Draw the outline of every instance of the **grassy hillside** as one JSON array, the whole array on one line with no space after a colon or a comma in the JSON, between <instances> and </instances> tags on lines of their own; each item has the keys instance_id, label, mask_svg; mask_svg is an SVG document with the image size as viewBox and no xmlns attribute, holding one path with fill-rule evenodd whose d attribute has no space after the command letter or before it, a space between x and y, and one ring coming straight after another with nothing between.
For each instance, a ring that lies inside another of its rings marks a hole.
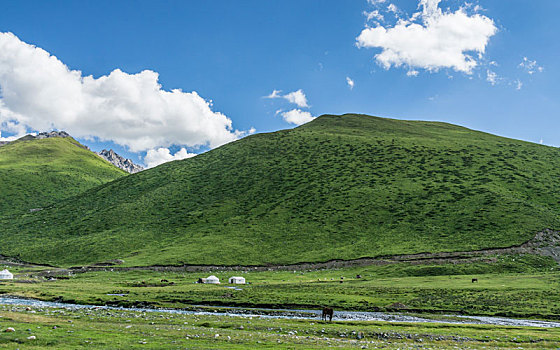
<instances>
[{"instance_id":1,"label":"grassy hillside","mask_svg":"<svg viewBox=\"0 0 560 350\"><path fill-rule=\"evenodd\" d=\"M48 205L86 190L121 177L127 173L113 166L82 146L71 138L24 139L0 147L0 216L12 215L16 213L28 212L32 209L42 208Z\"/></svg>"},{"instance_id":2,"label":"grassy hillside","mask_svg":"<svg viewBox=\"0 0 560 350\"><path fill-rule=\"evenodd\" d=\"M560 151L555 148L499 137L444 123L393 120L359 115L327 116L295 129L250 136L193 158L169 163L98 187L58 204L54 208L24 215L2 222L0 254L18 255L23 259L54 264L77 264L121 258L128 264L258 264L347 259L388 254L464 250L508 246L524 242L542 228L559 228Z\"/></svg>"}]
</instances>

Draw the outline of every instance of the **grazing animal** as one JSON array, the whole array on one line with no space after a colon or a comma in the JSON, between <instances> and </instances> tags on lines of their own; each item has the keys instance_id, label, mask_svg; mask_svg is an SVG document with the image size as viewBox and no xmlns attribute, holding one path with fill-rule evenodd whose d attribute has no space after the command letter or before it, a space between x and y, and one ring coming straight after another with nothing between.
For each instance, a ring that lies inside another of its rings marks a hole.
<instances>
[{"instance_id":1,"label":"grazing animal","mask_svg":"<svg viewBox=\"0 0 560 350\"><path fill-rule=\"evenodd\" d=\"M473 278L471 282L472 283L478 282L478 279L477 278Z\"/></svg>"},{"instance_id":2,"label":"grazing animal","mask_svg":"<svg viewBox=\"0 0 560 350\"><path fill-rule=\"evenodd\" d=\"M163 279L162 278L161 283L168 283L169 281L165 279Z\"/></svg>"},{"instance_id":3,"label":"grazing animal","mask_svg":"<svg viewBox=\"0 0 560 350\"><path fill-rule=\"evenodd\" d=\"M321 315L322 320L326 322L327 320L327 315L330 323L332 320L333 314L334 312L332 308L328 307L324 307L322 311L322 317Z\"/></svg>"}]
</instances>

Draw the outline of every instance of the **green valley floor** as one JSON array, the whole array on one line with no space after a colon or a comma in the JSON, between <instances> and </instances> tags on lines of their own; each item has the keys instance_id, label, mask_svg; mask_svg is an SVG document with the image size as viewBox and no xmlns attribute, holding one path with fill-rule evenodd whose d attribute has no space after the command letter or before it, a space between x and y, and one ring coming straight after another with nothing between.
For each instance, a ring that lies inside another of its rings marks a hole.
<instances>
[{"instance_id":1,"label":"green valley floor","mask_svg":"<svg viewBox=\"0 0 560 350\"><path fill-rule=\"evenodd\" d=\"M118 270L112 266L99 271L55 273L44 267L10 267L17 279L0 283L0 297L15 296L79 304L217 311L230 306L321 310L321 306L332 306L336 312L344 310L398 312L430 319L439 319L446 315L482 315L560 321L560 272L557 264L547 259L529 255L487 257L489 261L424 265L401 263L322 270L260 271L223 269L203 272L136 270ZM172 349L253 348L321 349L330 346L341 348L430 349L558 348L560 343L560 328L553 328L435 323L396 323L376 321L336 321L328 324L316 319L281 319L200 314L185 315L110 309L69 310L6 305L0 307L0 329L13 327L15 332L0 332L0 347L12 349L81 348L168 348ZM194 283L200 278L212 274L220 278L223 284L215 285ZM235 286L227 284L227 277L244 276L249 284Z\"/></svg>"},{"instance_id":2,"label":"green valley floor","mask_svg":"<svg viewBox=\"0 0 560 350\"><path fill-rule=\"evenodd\" d=\"M560 328L509 327L480 325L459 325L432 323L342 322L327 323L317 320L291 320L256 317L237 317L206 315L181 315L138 312L126 310L83 309L79 310L15 306L0 306L0 348L13 349L75 349L79 348L98 349L226 349L274 348L283 349L323 349L329 347L359 349L546 349L556 349L560 341ZM14 332L4 332L8 327L13 328Z\"/></svg>"},{"instance_id":3,"label":"green valley floor","mask_svg":"<svg viewBox=\"0 0 560 350\"><path fill-rule=\"evenodd\" d=\"M155 307L184 308L194 305L314 309L329 306L339 310L378 311L405 311L425 313L441 312L474 315L521 317L535 317L545 319L560 319L560 267L550 259L528 255L486 257L490 262L483 261L458 264L451 263L445 264L422 265L403 263L322 270L264 271L236 270L225 269L201 272L140 270L120 271L115 267L107 267L102 270L80 273L67 270L60 276L44 268L12 268L16 276L14 281L0 283L0 294L28 297L49 301L53 300L81 304L108 305L125 307L144 306ZM214 274L223 282L219 285L196 284L197 279ZM237 275L245 277L248 283L233 289L227 283L228 278Z\"/></svg>"}]
</instances>

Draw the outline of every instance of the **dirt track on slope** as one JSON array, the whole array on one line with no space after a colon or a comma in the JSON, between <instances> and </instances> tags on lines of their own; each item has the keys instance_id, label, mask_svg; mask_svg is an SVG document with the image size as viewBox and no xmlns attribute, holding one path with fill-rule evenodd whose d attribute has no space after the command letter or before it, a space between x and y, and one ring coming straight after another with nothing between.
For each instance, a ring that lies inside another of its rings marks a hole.
<instances>
[{"instance_id":1,"label":"dirt track on slope","mask_svg":"<svg viewBox=\"0 0 560 350\"><path fill-rule=\"evenodd\" d=\"M34 275L63 275L93 271L101 271L105 270L120 271L142 270L165 271L183 271L192 272L215 271L262 271L285 270L316 270L375 265L384 265L404 262L414 264L440 264L451 263L455 264L475 262L485 262L490 263L496 261L495 255L506 254L531 254L551 257L560 264L560 232L547 229L537 233L534 238L520 245L503 248L499 248L469 251L407 254L384 256L372 258L367 257L350 260L332 260L324 262L304 262L282 265L264 265L252 266L234 265L230 266L222 265L161 265L130 267L125 267L103 263L96 265L73 267L66 269L30 264L19 261L11 262L0 256L0 264L11 264L26 267L42 267L46 269Z\"/></svg>"}]
</instances>

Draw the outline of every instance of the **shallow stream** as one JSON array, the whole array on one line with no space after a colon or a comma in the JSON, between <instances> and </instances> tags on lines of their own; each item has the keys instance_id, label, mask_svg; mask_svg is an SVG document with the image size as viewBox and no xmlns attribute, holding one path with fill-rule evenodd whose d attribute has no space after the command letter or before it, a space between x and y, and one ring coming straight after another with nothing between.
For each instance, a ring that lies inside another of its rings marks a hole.
<instances>
[{"instance_id":1,"label":"shallow stream","mask_svg":"<svg viewBox=\"0 0 560 350\"><path fill-rule=\"evenodd\" d=\"M321 310L248 308L222 307L214 310L205 306L200 306L200 310L163 309L147 308L123 308L108 306L87 305L40 301L40 300L0 296L0 305L26 306L42 308L87 309L98 309L149 312L156 312L178 314L205 315L214 315L238 317L255 317L289 319L320 319ZM398 313L342 311L334 311L333 321L376 321L422 323L478 324L512 326L523 326L553 328L560 327L560 322L518 319L499 317L475 316L447 315L438 315L431 318L425 318Z\"/></svg>"}]
</instances>

